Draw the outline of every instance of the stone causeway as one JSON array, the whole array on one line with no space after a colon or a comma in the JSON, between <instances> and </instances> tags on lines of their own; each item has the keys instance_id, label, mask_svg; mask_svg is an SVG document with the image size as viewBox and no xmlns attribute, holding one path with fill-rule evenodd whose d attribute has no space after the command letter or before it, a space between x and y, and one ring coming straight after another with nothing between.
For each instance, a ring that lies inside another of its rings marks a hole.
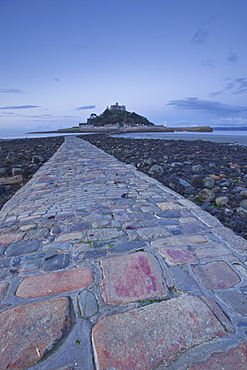
<instances>
[{"instance_id":1,"label":"stone causeway","mask_svg":"<svg viewBox=\"0 0 247 370\"><path fill-rule=\"evenodd\" d=\"M247 241L227 229L215 218L196 205L129 165L123 163L76 136L67 136L64 143L49 161L44 164L27 184L18 191L4 206L0 213L0 369L63 370L94 370L229 369L245 370L247 366Z\"/></svg>"}]
</instances>

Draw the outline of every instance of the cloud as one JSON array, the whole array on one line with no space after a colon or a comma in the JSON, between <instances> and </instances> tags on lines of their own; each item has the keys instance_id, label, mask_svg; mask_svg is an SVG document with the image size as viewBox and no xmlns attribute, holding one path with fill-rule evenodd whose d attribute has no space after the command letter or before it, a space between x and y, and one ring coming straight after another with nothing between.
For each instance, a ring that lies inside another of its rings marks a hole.
<instances>
[{"instance_id":1,"label":"cloud","mask_svg":"<svg viewBox=\"0 0 247 370\"><path fill-rule=\"evenodd\" d=\"M206 23L206 27L198 29L198 31L196 31L194 35L190 41L190 43L199 44L204 44L212 28L213 23L215 22L218 17L219 14L215 14L208 19Z\"/></svg>"},{"instance_id":2,"label":"cloud","mask_svg":"<svg viewBox=\"0 0 247 370\"><path fill-rule=\"evenodd\" d=\"M27 109L34 108L38 108L41 106L26 105L22 105L24 106L10 106L0 107L1 110L6 110L21 109Z\"/></svg>"},{"instance_id":3,"label":"cloud","mask_svg":"<svg viewBox=\"0 0 247 370\"><path fill-rule=\"evenodd\" d=\"M166 105L171 106L172 106L178 109L185 110L194 110L215 113L213 114L218 114L222 115L227 114L236 114L240 113L247 112L247 105L246 107L240 106L234 106L220 103L220 102L211 101L207 100L199 100L198 98L190 97L191 98L186 98L182 100L175 100L171 101Z\"/></svg>"},{"instance_id":4,"label":"cloud","mask_svg":"<svg viewBox=\"0 0 247 370\"><path fill-rule=\"evenodd\" d=\"M211 69L214 68L214 67L211 61L209 60L204 60L202 63L202 65Z\"/></svg>"},{"instance_id":5,"label":"cloud","mask_svg":"<svg viewBox=\"0 0 247 370\"><path fill-rule=\"evenodd\" d=\"M61 79L57 78L52 79L57 82L60 82L60 80Z\"/></svg>"},{"instance_id":6,"label":"cloud","mask_svg":"<svg viewBox=\"0 0 247 370\"><path fill-rule=\"evenodd\" d=\"M26 94L26 93L19 89L0 89L0 93L7 93L22 94Z\"/></svg>"},{"instance_id":7,"label":"cloud","mask_svg":"<svg viewBox=\"0 0 247 370\"><path fill-rule=\"evenodd\" d=\"M231 51L228 55L228 57L226 59L227 62L231 64L235 64L238 63L239 59L236 53L232 52Z\"/></svg>"},{"instance_id":8,"label":"cloud","mask_svg":"<svg viewBox=\"0 0 247 370\"><path fill-rule=\"evenodd\" d=\"M209 95L212 97L217 96L221 94L227 93L236 94L246 94L247 92L247 78L245 77L240 77L238 78L233 78L235 79L227 78L225 79L226 85L224 89L220 91L210 93Z\"/></svg>"},{"instance_id":9,"label":"cloud","mask_svg":"<svg viewBox=\"0 0 247 370\"><path fill-rule=\"evenodd\" d=\"M87 105L89 106L84 106L76 108L76 110L82 110L93 109L97 107L94 105Z\"/></svg>"},{"instance_id":10,"label":"cloud","mask_svg":"<svg viewBox=\"0 0 247 370\"><path fill-rule=\"evenodd\" d=\"M192 43L199 44L204 44L209 33L209 31L205 29L201 28L194 34L194 35L191 40L190 42Z\"/></svg>"}]
</instances>

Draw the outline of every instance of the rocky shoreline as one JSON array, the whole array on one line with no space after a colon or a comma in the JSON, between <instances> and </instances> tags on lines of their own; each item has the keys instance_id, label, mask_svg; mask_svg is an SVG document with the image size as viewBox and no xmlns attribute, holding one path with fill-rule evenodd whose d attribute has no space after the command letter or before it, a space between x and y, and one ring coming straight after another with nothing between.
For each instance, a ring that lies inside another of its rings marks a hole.
<instances>
[{"instance_id":1,"label":"rocky shoreline","mask_svg":"<svg viewBox=\"0 0 247 370\"><path fill-rule=\"evenodd\" d=\"M89 134L78 136L109 153L121 161L132 164L139 170L155 178L178 193L191 200L216 217L226 226L230 228L237 234L247 239L247 147L199 140L193 141L175 140L139 139L120 138L112 137L105 134ZM0 141L0 208L22 186L27 182L43 163L53 155L64 141L64 137L50 137L48 138L36 138L5 140Z\"/></svg>"},{"instance_id":2,"label":"rocky shoreline","mask_svg":"<svg viewBox=\"0 0 247 370\"><path fill-rule=\"evenodd\" d=\"M200 140L193 141L177 140L139 139L119 138L102 135L92 134L94 135L85 135L80 137L114 156L121 161L132 164L139 170L155 178L178 193L198 204L205 210L217 218L226 226L230 228L237 234L247 239L247 147L236 145L230 145L226 143L218 143Z\"/></svg>"},{"instance_id":3,"label":"rocky shoreline","mask_svg":"<svg viewBox=\"0 0 247 370\"><path fill-rule=\"evenodd\" d=\"M47 161L57 150L64 141L64 137L51 137L47 138L28 138L24 139L2 140L0 142L0 209L14 194L17 190L27 182L43 163Z\"/></svg>"}]
</instances>

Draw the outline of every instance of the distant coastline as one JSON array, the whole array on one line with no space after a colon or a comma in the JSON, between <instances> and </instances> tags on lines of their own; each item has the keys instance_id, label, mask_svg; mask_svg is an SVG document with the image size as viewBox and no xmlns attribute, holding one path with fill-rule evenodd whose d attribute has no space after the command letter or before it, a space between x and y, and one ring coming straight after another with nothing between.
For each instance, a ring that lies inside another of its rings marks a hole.
<instances>
[{"instance_id":1,"label":"distant coastline","mask_svg":"<svg viewBox=\"0 0 247 370\"><path fill-rule=\"evenodd\" d=\"M50 133L48 134L59 133L77 133L81 134L86 133L102 132L113 133L127 133L150 132L213 132L213 128L209 126L187 127L177 127L155 126L156 125L150 126L135 126L123 127L117 128L105 125L106 126L97 126L85 128L76 128L76 127L64 129L60 129L53 131L29 132L26 134L45 134Z\"/></svg>"}]
</instances>

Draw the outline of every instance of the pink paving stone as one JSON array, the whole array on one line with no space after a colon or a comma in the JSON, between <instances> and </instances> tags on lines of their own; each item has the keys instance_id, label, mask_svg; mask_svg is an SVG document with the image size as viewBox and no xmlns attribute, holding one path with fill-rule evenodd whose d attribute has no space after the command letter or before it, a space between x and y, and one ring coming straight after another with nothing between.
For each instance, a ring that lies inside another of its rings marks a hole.
<instances>
[{"instance_id":1,"label":"pink paving stone","mask_svg":"<svg viewBox=\"0 0 247 370\"><path fill-rule=\"evenodd\" d=\"M0 245L7 245L16 241L22 239L22 238L24 234L22 233L13 234L15 233L10 233L8 234L4 234L0 235Z\"/></svg>"},{"instance_id":2,"label":"pink paving stone","mask_svg":"<svg viewBox=\"0 0 247 370\"><path fill-rule=\"evenodd\" d=\"M0 346L1 350L0 363L0 370L10 369L15 370L21 370L33 365L43 358L44 354L51 351L55 345L57 346L60 340L69 332L72 325L72 316L70 312L70 303L67 297L60 298L44 301L17 307L8 310L0 314Z\"/></svg>"},{"instance_id":3,"label":"pink paving stone","mask_svg":"<svg viewBox=\"0 0 247 370\"><path fill-rule=\"evenodd\" d=\"M214 289L226 289L232 287L236 284L240 282L240 278L231 268L228 264L223 261L214 261L204 265L200 265L192 266L194 272L197 277L200 281L203 286L207 289L213 290Z\"/></svg>"},{"instance_id":4,"label":"pink paving stone","mask_svg":"<svg viewBox=\"0 0 247 370\"><path fill-rule=\"evenodd\" d=\"M195 262L197 261L194 255L187 250L186 249L170 248L159 248L158 250L160 254L173 264L183 264L191 262Z\"/></svg>"},{"instance_id":5,"label":"pink paving stone","mask_svg":"<svg viewBox=\"0 0 247 370\"><path fill-rule=\"evenodd\" d=\"M218 370L222 369L227 370L234 370L232 369L241 370L246 370L247 366L247 343L246 341L236 348L232 349L226 354L213 354L208 361L204 362L205 363L198 364L189 368L189 370Z\"/></svg>"},{"instance_id":6,"label":"pink paving stone","mask_svg":"<svg viewBox=\"0 0 247 370\"><path fill-rule=\"evenodd\" d=\"M181 352L203 342L208 341L216 337L222 337L227 335L209 308L198 298L194 296L184 296L159 303L155 303L141 308L130 310L124 313L104 317L100 319L93 329L92 335L96 366L97 370L115 369L134 370L132 369L151 370L161 362L166 366Z\"/></svg>"},{"instance_id":7,"label":"pink paving stone","mask_svg":"<svg viewBox=\"0 0 247 370\"><path fill-rule=\"evenodd\" d=\"M103 270L104 278L102 282L103 290L103 298L107 304L116 304L125 303L147 299L153 299L167 294L166 288L164 286L164 279L162 276L162 272L157 260L149 253L139 252L125 256L109 258L101 261L101 265Z\"/></svg>"},{"instance_id":8,"label":"pink paving stone","mask_svg":"<svg viewBox=\"0 0 247 370\"><path fill-rule=\"evenodd\" d=\"M35 275L24 279L20 284L17 290L16 295L24 299L40 297L50 295L56 293L56 294L71 291L78 289L85 288L93 283L93 279L92 270L88 268L77 270L59 272L55 272L39 275Z\"/></svg>"}]
</instances>

